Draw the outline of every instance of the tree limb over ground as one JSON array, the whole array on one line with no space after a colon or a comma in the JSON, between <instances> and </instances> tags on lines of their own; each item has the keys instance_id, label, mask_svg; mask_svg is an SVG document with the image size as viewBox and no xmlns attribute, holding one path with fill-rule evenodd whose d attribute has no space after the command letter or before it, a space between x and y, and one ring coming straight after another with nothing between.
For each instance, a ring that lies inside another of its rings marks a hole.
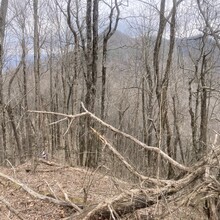
<instances>
[{"instance_id":1,"label":"tree limb over ground","mask_svg":"<svg viewBox=\"0 0 220 220\"><path fill-rule=\"evenodd\" d=\"M80 104L82 104L82 108L86 111L84 112L79 114L73 115L69 115L60 113L43 111L37 111L29 110L28 112L32 113L47 114L54 114L59 116L63 116L65 120L66 119L69 118L73 120L77 118L82 117L87 115L102 125L108 128L112 131L114 132L122 135L133 142L135 142L139 146L149 151L152 151L156 153L161 155L161 157L162 157L174 166L181 170L185 171L190 172L190 168L187 167L181 164L174 160L165 153L160 149L156 147L146 145L146 144L140 141L134 137L126 133L121 131L114 127L108 124L96 116L92 113L88 111L85 107L83 103Z\"/></svg>"},{"instance_id":2,"label":"tree limb over ground","mask_svg":"<svg viewBox=\"0 0 220 220\"><path fill-rule=\"evenodd\" d=\"M220 148L213 146L209 153L191 167L188 167L176 161L170 157L164 152L156 147L148 146L134 137L119 130L103 121L87 110L83 104L82 105L85 112L74 115L69 115L52 112L40 111L28 111L31 113L50 114L61 115L64 119L68 118L72 120L81 117L88 116L103 126L106 127L112 131L125 137L138 145L139 147L160 155L174 167L178 169L185 174L177 180L170 180L158 179L146 176L138 172L114 147L109 140L93 128L90 128L101 141L120 161L129 171L140 179L143 183L148 183L152 186L151 188L133 189L128 192L124 192L120 195L84 209L80 214L66 218L69 219L81 219L85 220L106 219L112 218L113 219L117 219L129 213L132 213L136 210L152 206L165 198L167 204L174 201L178 201L181 205L183 200L188 204L191 199L191 197L196 198L197 195L207 196L208 193L215 198L220 192L220 184L215 176L211 176L219 172L219 162ZM217 172L212 172L213 168L217 169ZM182 201L177 200L181 197Z\"/></svg>"}]
</instances>

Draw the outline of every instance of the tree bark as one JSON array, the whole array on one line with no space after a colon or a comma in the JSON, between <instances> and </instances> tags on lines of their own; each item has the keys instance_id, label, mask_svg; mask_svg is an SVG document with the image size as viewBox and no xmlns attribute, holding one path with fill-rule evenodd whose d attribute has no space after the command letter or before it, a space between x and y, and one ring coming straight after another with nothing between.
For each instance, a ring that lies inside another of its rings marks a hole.
<instances>
[{"instance_id":1,"label":"tree bark","mask_svg":"<svg viewBox=\"0 0 220 220\"><path fill-rule=\"evenodd\" d=\"M86 80L85 78L86 83L86 87L87 91L86 90L85 104L89 111L94 112L95 103L96 99L97 75L98 48L98 26L99 4L99 0L94 0L92 5L92 0L87 0L86 24L87 42L87 51L86 55L87 67ZM84 160L83 165L90 167L96 167L98 162L98 150L95 143L94 139L89 131L89 127L93 125L89 117L86 120L85 152L84 150Z\"/></svg>"},{"instance_id":2,"label":"tree bark","mask_svg":"<svg viewBox=\"0 0 220 220\"><path fill-rule=\"evenodd\" d=\"M7 12L8 6L8 0L3 0L1 1L0 16L0 120L2 135L0 144L1 146L1 152L0 163L4 162L6 158L6 151L7 147L6 138L6 130L5 111L4 105L3 86L3 56L4 52L3 47L5 33L6 19Z\"/></svg>"},{"instance_id":3,"label":"tree bark","mask_svg":"<svg viewBox=\"0 0 220 220\"><path fill-rule=\"evenodd\" d=\"M108 42L110 39L114 34L118 26L120 12L117 0L115 0L115 3L114 7L111 8L111 11L109 17L109 24L107 28L104 32L103 42L102 47L102 77L101 102L101 119L104 120L105 118L105 107L106 89L106 79L107 69L106 65L107 59L108 46ZM115 8L116 10L116 16L114 26L113 23L113 19Z\"/></svg>"},{"instance_id":4,"label":"tree bark","mask_svg":"<svg viewBox=\"0 0 220 220\"><path fill-rule=\"evenodd\" d=\"M34 28L34 68L35 88L35 98L34 102L35 106L34 106L36 110L39 110L40 108L40 54L39 35L39 31L38 24L39 26L38 7L39 7L38 0L33 0L33 4ZM33 153L32 157L33 173L35 170L37 153L40 153L41 149L42 151L41 140L40 125L40 117L36 117L35 120L35 139L32 152Z\"/></svg>"}]
</instances>

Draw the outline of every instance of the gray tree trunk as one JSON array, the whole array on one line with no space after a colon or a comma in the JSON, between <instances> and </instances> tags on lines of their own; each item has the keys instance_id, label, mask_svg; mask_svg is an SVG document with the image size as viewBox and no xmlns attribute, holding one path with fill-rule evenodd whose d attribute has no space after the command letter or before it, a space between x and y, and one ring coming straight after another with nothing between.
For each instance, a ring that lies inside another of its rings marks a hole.
<instances>
[{"instance_id":1,"label":"gray tree trunk","mask_svg":"<svg viewBox=\"0 0 220 220\"><path fill-rule=\"evenodd\" d=\"M4 54L3 47L5 33L6 19L6 18L8 6L8 0L3 0L1 1L0 16L0 118L1 128L1 132L0 147L1 145L0 154L0 163L4 162L6 158L6 149L7 145L6 140L6 133L5 114L3 88L3 52Z\"/></svg>"}]
</instances>

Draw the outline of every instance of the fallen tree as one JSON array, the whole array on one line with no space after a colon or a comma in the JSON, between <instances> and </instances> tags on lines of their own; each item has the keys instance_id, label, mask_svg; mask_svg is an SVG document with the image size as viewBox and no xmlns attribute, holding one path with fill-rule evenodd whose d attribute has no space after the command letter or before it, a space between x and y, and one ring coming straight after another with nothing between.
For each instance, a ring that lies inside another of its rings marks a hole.
<instances>
[{"instance_id":1,"label":"fallen tree","mask_svg":"<svg viewBox=\"0 0 220 220\"><path fill-rule=\"evenodd\" d=\"M180 175L175 179L165 179L149 177L138 172L136 168L131 165L116 149L111 142L103 135L93 128L91 128L94 134L98 137L105 147L109 149L130 172L140 180L142 188L134 189L128 192L124 192L120 195L113 198L109 198L98 204L87 207L83 207L81 214L77 213L66 219L80 219L84 220L109 219L118 219L129 213L132 213L139 209L142 209L148 207L152 207L160 201L164 201L168 204L174 202L180 205L189 205L195 203L200 194L200 197L204 200L209 197L208 211L209 210L207 214L210 219L214 219L217 214L217 205L215 201L220 192L220 183L218 182L217 175L219 172L219 162L220 148L213 145L210 151L201 159L196 163L190 167L188 167L176 161L160 149L156 147L149 146L130 135L125 133L110 125L100 119L86 109L82 103L82 108L86 111L82 113L74 115L69 115L52 112L38 111L28 111L32 113L47 114L54 114L64 117L55 124L61 121L69 119L71 124L74 119L87 116L90 117L98 123L114 132L123 136L136 144L141 148L155 153L161 156L166 161L171 164L174 168L179 170ZM67 133L71 126L68 126L66 133Z\"/></svg>"}]
</instances>

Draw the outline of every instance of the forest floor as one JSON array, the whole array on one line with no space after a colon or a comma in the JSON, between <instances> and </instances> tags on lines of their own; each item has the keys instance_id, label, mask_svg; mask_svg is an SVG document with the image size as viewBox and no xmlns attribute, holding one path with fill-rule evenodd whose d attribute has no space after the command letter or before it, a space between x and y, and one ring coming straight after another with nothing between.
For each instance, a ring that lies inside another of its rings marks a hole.
<instances>
[{"instance_id":1,"label":"forest floor","mask_svg":"<svg viewBox=\"0 0 220 220\"><path fill-rule=\"evenodd\" d=\"M72 203L76 204L80 207L87 207L91 205L97 204L123 192L128 191L136 186L120 180L98 170L92 171L77 167L59 166L54 165L50 166L44 163L39 163L35 173L29 172L30 164L28 162L17 167L5 168L0 166L0 172L24 184L39 194L64 201L66 194ZM0 220L7 220L11 219L15 220L19 219L34 220L53 220L66 219L74 213L73 209L67 206L61 206L32 196L21 187L15 183L7 179L0 177ZM206 219L200 210L195 207L177 208L174 203L173 207L169 207L171 215L169 216L158 218L161 219ZM149 216L153 211L146 209L142 209L142 210L133 215L127 216L123 219L156 219ZM160 208L158 203L158 212L163 213L164 207ZM172 210L176 210L173 213Z\"/></svg>"}]
</instances>

